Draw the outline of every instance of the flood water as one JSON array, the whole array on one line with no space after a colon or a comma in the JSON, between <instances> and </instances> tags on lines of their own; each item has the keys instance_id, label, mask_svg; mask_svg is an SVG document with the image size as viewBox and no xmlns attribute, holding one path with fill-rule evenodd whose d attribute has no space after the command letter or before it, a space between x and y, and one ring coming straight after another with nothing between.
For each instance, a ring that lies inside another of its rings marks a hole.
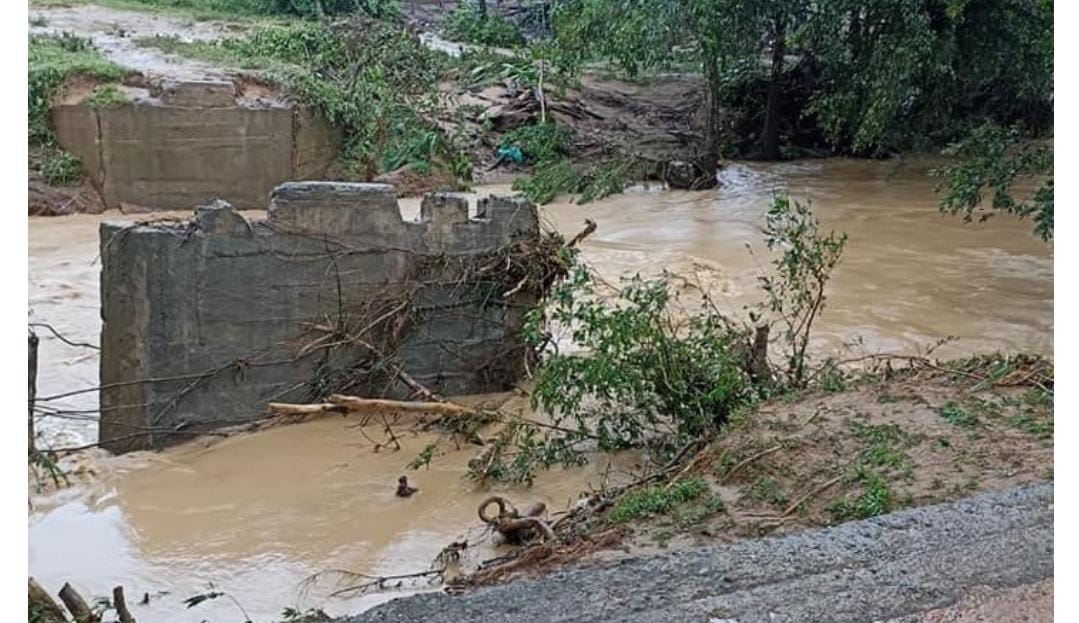
<instances>
[{"instance_id":1,"label":"flood water","mask_svg":"<svg viewBox=\"0 0 1079 623\"><path fill-rule=\"evenodd\" d=\"M197 441L166 452L85 458L96 474L59 493L34 496L29 518L31 574L54 592L67 580L96 597L123 583L132 602L149 592L150 605L133 607L136 618L155 621L242 621L237 605L222 597L186 611L181 600L214 587L234 597L255 621L272 620L286 606L324 606L331 614L355 611L394 595L329 598L334 586L328 580L303 589L302 579L318 571L342 568L371 575L423 570L443 546L455 539L481 537L474 507L486 494L463 479L466 463L479 449L452 447L413 477L421 492L404 501L393 496L394 480L432 437L405 436L401 452L373 452L364 435L379 436L378 429L361 431L348 419L334 417L221 440ZM733 315L757 300L756 279L769 265L759 230L773 193L781 189L813 204L826 227L845 230L850 237L842 264L836 272L815 347L818 353L914 352L945 336L959 337L939 352L950 356L998 350L1052 353L1053 248L1032 236L1030 224L1002 218L972 225L938 214L926 161L876 162L835 159L763 165L734 164L722 171L722 188L696 193L639 189L589 205L554 204L543 210L548 221L569 236L579 231L585 218L596 220L599 229L582 245L584 259L613 284L626 273L653 275L664 268L709 287L720 304ZM97 344L100 329L96 225L104 216L30 218L30 322L48 322L73 340ZM96 385L97 351L63 344L41 328L39 396ZM509 490L508 496L522 503L544 499L553 510L567 507L588 485L598 486L608 468L602 463L574 471L545 473L532 490ZM93 414L43 420L45 441L62 447L92 441L97 434ZM93 411L97 397L91 392L60 401L65 409ZM476 560L495 555L490 542L476 546ZM626 477L629 460L612 469L613 478ZM406 216L415 215L419 201L403 201ZM507 408L524 409L521 397L511 397ZM507 187L492 187L482 192L506 192Z\"/></svg>"}]
</instances>

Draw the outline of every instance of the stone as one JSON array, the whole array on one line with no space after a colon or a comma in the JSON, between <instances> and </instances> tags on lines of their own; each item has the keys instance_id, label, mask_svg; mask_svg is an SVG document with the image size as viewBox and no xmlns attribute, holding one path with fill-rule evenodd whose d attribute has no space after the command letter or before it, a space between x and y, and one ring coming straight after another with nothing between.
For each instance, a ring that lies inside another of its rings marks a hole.
<instances>
[{"instance_id":1,"label":"stone","mask_svg":"<svg viewBox=\"0 0 1079 623\"><path fill-rule=\"evenodd\" d=\"M664 180L671 189L692 189L696 181L701 174L697 166L690 162L677 160L674 160L667 163L664 174Z\"/></svg>"}]
</instances>

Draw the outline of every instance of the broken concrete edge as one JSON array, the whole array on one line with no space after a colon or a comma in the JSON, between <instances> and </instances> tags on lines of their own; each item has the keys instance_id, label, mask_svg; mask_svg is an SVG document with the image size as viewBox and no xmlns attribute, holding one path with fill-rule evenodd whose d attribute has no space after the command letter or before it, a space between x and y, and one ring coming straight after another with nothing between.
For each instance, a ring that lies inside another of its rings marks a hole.
<instances>
[{"instance_id":1,"label":"broken concrete edge","mask_svg":"<svg viewBox=\"0 0 1079 623\"><path fill-rule=\"evenodd\" d=\"M520 332L527 312L537 302L536 293L524 291L505 298L489 274L476 276L474 256L487 265L486 255L542 241L537 207L518 197L488 197L477 200L476 217L470 218L466 195L439 192L424 197L417 221L404 220L391 185L329 182L288 182L273 190L265 219L248 219L223 200L197 206L193 219L182 222L105 221L100 228L102 268L101 439L105 448L117 452L168 445L198 433L264 418L268 401L305 401L323 388L320 378L356 378L358 367L369 366L373 355L350 342L329 350L304 348L321 336L352 332L368 325L370 312L407 302L407 325L396 328L389 357L416 380L442 395L504 390L520 377L528 350ZM371 395L392 395L403 388L390 384L354 390ZM315 333L312 327L333 325Z\"/></svg>"},{"instance_id":2,"label":"broken concrete edge","mask_svg":"<svg viewBox=\"0 0 1079 623\"><path fill-rule=\"evenodd\" d=\"M469 197L466 193L446 192L427 193L422 199L418 220L408 221L402 215L394 187L386 184L313 181L284 183L274 189L265 219L248 219L227 201L217 198L196 206L191 220L180 223L171 220L158 222L109 219L101 224L102 242L120 230L147 233L157 231L249 236L259 231L333 238L365 237L378 233L383 248L402 249L400 243L410 244L409 250L432 253L487 250L509 242L516 237L538 235L540 231L537 208L523 197L491 195L478 199L475 218L469 216ZM475 234L463 240L467 248L459 248L439 233ZM450 242L444 249L439 243Z\"/></svg>"}]
</instances>

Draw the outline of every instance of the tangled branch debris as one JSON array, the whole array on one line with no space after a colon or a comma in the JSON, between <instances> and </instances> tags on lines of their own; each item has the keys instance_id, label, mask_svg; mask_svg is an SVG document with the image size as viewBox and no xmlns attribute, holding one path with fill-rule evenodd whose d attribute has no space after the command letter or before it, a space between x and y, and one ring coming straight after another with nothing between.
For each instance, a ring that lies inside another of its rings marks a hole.
<instances>
[{"instance_id":1,"label":"tangled branch debris","mask_svg":"<svg viewBox=\"0 0 1079 623\"><path fill-rule=\"evenodd\" d=\"M537 535L542 535L544 541L555 540L555 535L549 524L541 517L546 510L546 505L541 502L531 505L522 512L518 511L508 500L501 496L491 496L480 503L477 512L480 520L497 531L510 543L519 543L530 540ZM498 507L498 514L493 516L487 514L487 509L493 505Z\"/></svg>"}]
</instances>

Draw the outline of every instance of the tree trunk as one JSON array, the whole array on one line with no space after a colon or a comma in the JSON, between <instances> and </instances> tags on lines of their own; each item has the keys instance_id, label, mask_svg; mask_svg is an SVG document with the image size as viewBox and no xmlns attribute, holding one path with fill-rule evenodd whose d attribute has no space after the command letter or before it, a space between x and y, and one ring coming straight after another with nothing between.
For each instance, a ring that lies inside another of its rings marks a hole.
<instances>
[{"instance_id":1,"label":"tree trunk","mask_svg":"<svg viewBox=\"0 0 1079 623\"><path fill-rule=\"evenodd\" d=\"M703 72L705 80L705 140L703 148L702 163L709 162L713 171L720 158L722 142L721 133L721 108L719 98L720 79L717 54L705 47L703 63Z\"/></svg>"},{"instance_id":2,"label":"tree trunk","mask_svg":"<svg viewBox=\"0 0 1079 623\"><path fill-rule=\"evenodd\" d=\"M487 20L487 0L478 0L478 15L481 22Z\"/></svg>"},{"instance_id":3,"label":"tree trunk","mask_svg":"<svg viewBox=\"0 0 1079 623\"><path fill-rule=\"evenodd\" d=\"M785 25L783 16L775 17L773 30L774 38L772 46L771 73L768 89L764 126L762 133L760 157L769 160L779 159L779 130L781 94L780 83L783 71L785 52Z\"/></svg>"}]
</instances>

